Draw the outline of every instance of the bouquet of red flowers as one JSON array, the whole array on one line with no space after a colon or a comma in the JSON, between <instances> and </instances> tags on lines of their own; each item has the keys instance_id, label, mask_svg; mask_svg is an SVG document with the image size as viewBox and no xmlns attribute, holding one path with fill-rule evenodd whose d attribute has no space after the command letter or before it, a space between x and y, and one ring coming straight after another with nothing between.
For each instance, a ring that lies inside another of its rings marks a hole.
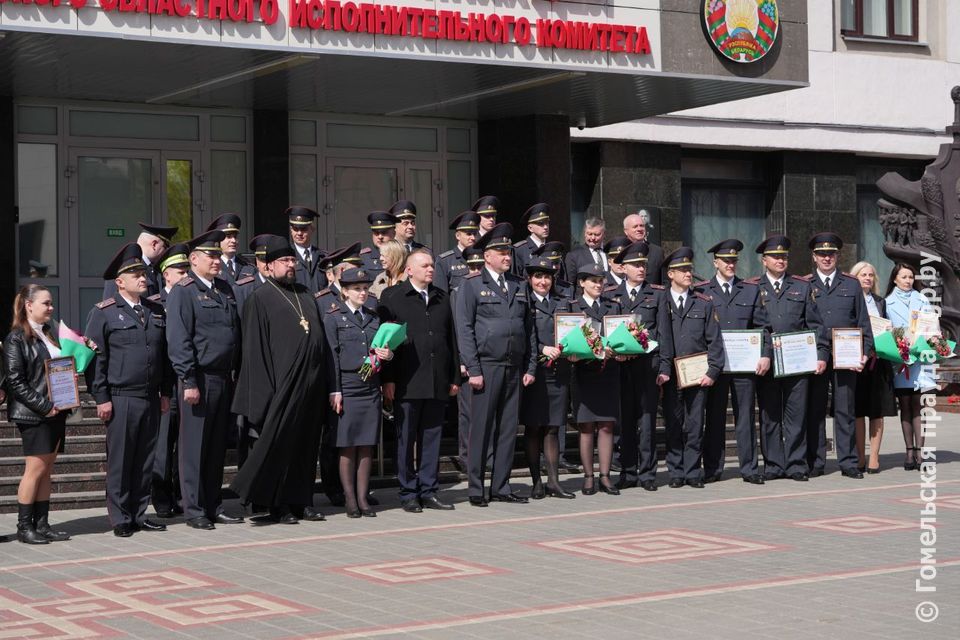
<instances>
[{"instance_id":1,"label":"bouquet of red flowers","mask_svg":"<svg viewBox=\"0 0 960 640\"><path fill-rule=\"evenodd\" d=\"M602 338L592 327L589 323L581 324L581 331L595 358L601 361L605 356L605 347Z\"/></svg>"},{"instance_id":2,"label":"bouquet of red flowers","mask_svg":"<svg viewBox=\"0 0 960 640\"><path fill-rule=\"evenodd\" d=\"M906 371L909 379L909 371L908 367L916 362L916 358L911 352L911 348L903 327L897 327L889 331L874 336L874 344L878 357L901 365L901 371Z\"/></svg>"},{"instance_id":3,"label":"bouquet of red flowers","mask_svg":"<svg viewBox=\"0 0 960 640\"><path fill-rule=\"evenodd\" d=\"M946 340L942 335L924 336L918 336L911 348L911 353L919 357L923 352L933 350L935 361L940 361L955 356L954 351L956 347L956 342Z\"/></svg>"},{"instance_id":4,"label":"bouquet of red flowers","mask_svg":"<svg viewBox=\"0 0 960 640\"><path fill-rule=\"evenodd\" d=\"M641 346L645 352L649 351L649 333L643 323L639 323L635 321L627 322L627 328L630 333L637 341Z\"/></svg>"},{"instance_id":5,"label":"bouquet of red flowers","mask_svg":"<svg viewBox=\"0 0 960 640\"><path fill-rule=\"evenodd\" d=\"M551 368L556 364L557 359L563 355L564 346L565 345L561 344L556 347L560 350L561 354L558 358L551 358L547 356L542 354L538 356L538 363L543 364L547 368Z\"/></svg>"}]
</instances>

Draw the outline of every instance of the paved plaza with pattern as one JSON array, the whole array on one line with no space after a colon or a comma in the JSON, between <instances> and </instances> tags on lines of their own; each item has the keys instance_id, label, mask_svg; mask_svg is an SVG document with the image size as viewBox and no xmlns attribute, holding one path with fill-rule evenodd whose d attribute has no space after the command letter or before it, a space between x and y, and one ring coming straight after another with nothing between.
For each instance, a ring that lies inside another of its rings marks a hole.
<instances>
[{"instance_id":1,"label":"paved plaza with pattern","mask_svg":"<svg viewBox=\"0 0 960 640\"><path fill-rule=\"evenodd\" d=\"M902 441L897 420L887 419L882 473L857 481L841 477L832 459L826 476L802 483L782 479L759 487L742 483L728 464L726 480L703 489L625 490L621 496L596 495L476 508L467 505L465 484L445 490L442 497L456 501L457 511L410 514L400 510L392 489L379 490L379 517L353 520L324 502L327 522L267 526L220 525L212 532L189 529L177 518L164 533L141 532L129 539L114 538L102 510L55 511L51 520L75 537L69 542L32 547L12 541L0 544L0 638L80 639L85 638L460 638L559 637L684 639L762 637L954 638L960 622L960 415L946 415L937 429L936 504L935 579L936 592L916 593L922 552L920 474L902 470ZM927 600L940 608L934 622L918 622L916 607ZM15 531L15 514L0 515L0 534ZM567 488L579 488L579 476L565 476Z\"/></svg>"}]
</instances>

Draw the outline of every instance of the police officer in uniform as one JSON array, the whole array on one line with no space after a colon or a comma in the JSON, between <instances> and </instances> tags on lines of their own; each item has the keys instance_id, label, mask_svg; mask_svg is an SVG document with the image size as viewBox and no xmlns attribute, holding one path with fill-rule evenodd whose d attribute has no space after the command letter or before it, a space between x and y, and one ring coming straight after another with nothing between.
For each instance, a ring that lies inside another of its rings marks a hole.
<instances>
[{"instance_id":1,"label":"police officer in uniform","mask_svg":"<svg viewBox=\"0 0 960 640\"><path fill-rule=\"evenodd\" d=\"M671 488L687 486L703 489L702 450L702 438L707 390L719 377L724 365L724 353L717 315L712 298L692 288L693 250L689 247L680 247L664 259L670 284L668 306L671 313L675 357L707 352L708 369L697 385L681 389L674 377L666 383L664 393L664 414L667 425L667 463Z\"/></svg>"},{"instance_id":2,"label":"police officer in uniform","mask_svg":"<svg viewBox=\"0 0 960 640\"><path fill-rule=\"evenodd\" d=\"M383 211L374 211L367 215L368 224L371 232L372 246L363 248L359 251L363 261L362 267L375 278L384 268L381 262L380 247L396 237L396 226L399 221L393 214Z\"/></svg>"},{"instance_id":3,"label":"police officer in uniform","mask_svg":"<svg viewBox=\"0 0 960 640\"><path fill-rule=\"evenodd\" d=\"M823 330L828 343L832 345L832 330L836 328L861 328L863 337L863 354L859 368L855 370L835 369L829 360L825 374L811 379L807 414L807 461L812 478L823 474L826 461L826 419L828 404L828 387L832 387L832 398L835 444L838 463L843 476L859 480L864 475L859 471L855 442L855 400L856 376L873 352L873 336L866 303L857 279L838 270L838 257L844 241L836 234L827 232L814 235L808 242L817 269L807 277L823 322Z\"/></svg>"},{"instance_id":4,"label":"police officer in uniform","mask_svg":"<svg viewBox=\"0 0 960 640\"><path fill-rule=\"evenodd\" d=\"M624 269L623 264L615 262L615 258L620 254L620 252L632 243L626 236L616 236L608 240L604 245L604 252L607 257L608 266L605 293L612 292L619 288L624 278Z\"/></svg>"},{"instance_id":5,"label":"police officer in uniform","mask_svg":"<svg viewBox=\"0 0 960 640\"><path fill-rule=\"evenodd\" d=\"M397 218L398 222L395 228L397 233L396 238L404 245L407 250L408 254L415 249L426 246L414 240L416 234L417 222L417 209L413 202L408 200L399 200L392 205L388 212Z\"/></svg>"},{"instance_id":6,"label":"police officer in uniform","mask_svg":"<svg viewBox=\"0 0 960 640\"><path fill-rule=\"evenodd\" d=\"M776 378L769 370L758 382L758 398L761 415L761 440L764 457L764 481L787 477L796 481L808 481L805 420L810 375L800 375ZM760 286L760 304L764 307L771 339L775 342L777 333L812 330L817 333L818 360L816 374L821 375L825 369L829 353L829 345L823 335L821 318L809 281L787 274L790 240L785 235L768 236L755 250L761 255L765 273L758 278L751 278L747 282Z\"/></svg>"},{"instance_id":7,"label":"police officer in uniform","mask_svg":"<svg viewBox=\"0 0 960 640\"><path fill-rule=\"evenodd\" d=\"M296 252L297 263L296 272L296 281L315 293L323 289L327 283L327 279L319 264L324 254L317 247L312 244L312 237L315 229L314 220L319 216L314 210L301 206L291 206L286 211L290 232L291 242Z\"/></svg>"},{"instance_id":8,"label":"police officer in uniform","mask_svg":"<svg viewBox=\"0 0 960 640\"><path fill-rule=\"evenodd\" d=\"M221 490L228 430L231 426L232 379L239 365L240 339L240 320L233 291L218 275L222 266L220 244L225 234L215 229L189 241L191 270L171 291L168 298L167 340L170 358L178 380L178 399L181 403L181 422L178 446L183 506L188 526L205 530L215 529L215 524L230 524L242 522L243 518L228 516L221 508Z\"/></svg>"},{"instance_id":9,"label":"police officer in uniform","mask_svg":"<svg viewBox=\"0 0 960 640\"><path fill-rule=\"evenodd\" d=\"M219 275L233 287L243 276L253 275L256 271L255 267L240 255L238 251L238 238L241 225L240 217L232 213L226 213L213 220L207 228L208 231L217 229L223 232L225 237L221 244L223 266Z\"/></svg>"},{"instance_id":10,"label":"police officer in uniform","mask_svg":"<svg viewBox=\"0 0 960 640\"><path fill-rule=\"evenodd\" d=\"M458 286L462 278L467 275L469 271L463 255L465 249L473 246L476 241L481 217L472 211L466 211L459 214L450 224L450 229L454 230L457 247L439 254L435 268L434 285L448 292Z\"/></svg>"},{"instance_id":11,"label":"police officer in uniform","mask_svg":"<svg viewBox=\"0 0 960 640\"><path fill-rule=\"evenodd\" d=\"M621 418L620 451L621 474L617 484L618 488L640 486L648 491L657 491L656 477L657 457L654 436L660 389L672 376L674 352L671 316L668 304L668 293L663 285L651 284L646 281L646 267L649 248L647 242L639 241L630 244L616 256L615 261L624 267L624 280L617 289L608 295L622 306L622 313L635 315L648 332L649 340L659 343L656 349L621 364Z\"/></svg>"},{"instance_id":12,"label":"police officer in uniform","mask_svg":"<svg viewBox=\"0 0 960 640\"><path fill-rule=\"evenodd\" d=\"M708 252L714 255L715 276L709 280L697 283L695 287L711 297L719 319L721 331L763 329L762 355L753 374L733 373L722 373L707 393L707 418L703 444L705 482L709 483L720 479L724 468L727 403L728 397L733 391L733 408L740 474L744 482L763 485L763 478L759 471L756 448L755 405L755 376L763 376L770 368L770 345L765 310L759 303L759 286L751 282L745 282L736 276L736 268L743 243L735 239L727 239L711 247Z\"/></svg>"},{"instance_id":13,"label":"police officer in uniform","mask_svg":"<svg viewBox=\"0 0 960 640\"><path fill-rule=\"evenodd\" d=\"M490 232L496 226L498 211L502 208L499 200L496 196L488 195L477 199L471 208L475 212L481 217L480 226L478 233L478 238Z\"/></svg>"},{"instance_id":14,"label":"police officer in uniform","mask_svg":"<svg viewBox=\"0 0 960 640\"><path fill-rule=\"evenodd\" d=\"M468 463L468 446L471 418L472 390L468 382L468 374L461 356L460 373L461 371L459 390L457 395L458 415L458 458L460 470L465 473ZM479 274L484 264L483 252L474 245L463 250L463 257L469 271L464 277ZM456 286L452 287L450 291L450 303L456 319L456 297L465 278L460 278ZM455 323L455 333L457 328Z\"/></svg>"},{"instance_id":15,"label":"police officer in uniform","mask_svg":"<svg viewBox=\"0 0 960 640\"><path fill-rule=\"evenodd\" d=\"M566 277L566 268L564 260L565 248L562 243L555 241L548 241L539 246L531 252L531 262L542 258L548 260L554 267L554 288L558 294L565 298L573 298L575 286Z\"/></svg>"},{"instance_id":16,"label":"police officer in uniform","mask_svg":"<svg viewBox=\"0 0 960 640\"><path fill-rule=\"evenodd\" d=\"M514 254L512 272L517 275L523 277L526 264L531 261L532 251L546 243L549 236L550 224L550 209L547 203L537 203L528 208L524 213L521 219L530 233L528 237L514 244Z\"/></svg>"},{"instance_id":17,"label":"police officer in uniform","mask_svg":"<svg viewBox=\"0 0 960 640\"><path fill-rule=\"evenodd\" d=\"M152 501L158 517L163 518L170 518L183 513L180 501L179 468L178 463L177 444L179 433L179 404L175 388L175 378L171 378L171 389L169 410L160 415L158 436L154 456L152 487ZM189 255L190 249L186 243L175 243L158 258L159 268L164 284L159 293L149 297L150 301L161 304L165 309L168 295L174 286L190 271Z\"/></svg>"},{"instance_id":18,"label":"police officer in uniform","mask_svg":"<svg viewBox=\"0 0 960 640\"><path fill-rule=\"evenodd\" d=\"M115 536L128 537L138 530L163 531L167 526L144 518L150 498L150 488L160 413L168 412L173 376L167 357L164 308L161 304L142 297L147 291L146 267L142 260L142 248L134 242L124 246L113 258L104 273L104 279L115 279L118 295L98 303L90 312L85 333L99 348L89 375L90 390L96 401L98 418L107 423L107 459L106 490L108 514Z\"/></svg>"},{"instance_id":19,"label":"police officer in uniform","mask_svg":"<svg viewBox=\"0 0 960 640\"><path fill-rule=\"evenodd\" d=\"M321 313L325 313L330 306L329 302L334 299L338 299L341 293L339 286L339 277L346 269L362 267L365 259L361 256L361 244L357 242L349 246L337 249L325 256L321 261L321 266L325 271L329 285L314 295ZM376 310L377 298L369 293L364 306Z\"/></svg>"},{"instance_id":20,"label":"police officer in uniform","mask_svg":"<svg viewBox=\"0 0 960 640\"><path fill-rule=\"evenodd\" d=\"M479 241L477 246L484 251L485 265L479 274L465 278L457 293L456 313L459 349L469 376L468 382L472 389L471 423L468 456L469 502L475 506L486 506L488 502L484 495L484 479L487 454L492 448L494 461L491 473L490 500L523 504L528 500L513 493L509 482L515 447L521 384L528 387L534 380L537 359L535 334L524 282L510 273L512 253L511 238L513 229L508 223L500 223Z\"/></svg>"},{"instance_id":21,"label":"police officer in uniform","mask_svg":"<svg viewBox=\"0 0 960 640\"><path fill-rule=\"evenodd\" d=\"M169 226L157 225L140 222L138 224L143 230L138 237L137 242L142 251L142 259L146 267L146 272L148 283L147 296L152 296L159 292L162 286L162 281L159 271L155 268L155 264L161 254L169 247L178 228ZM114 280L105 280L102 299L113 297L118 291Z\"/></svg>"}]
</instances>

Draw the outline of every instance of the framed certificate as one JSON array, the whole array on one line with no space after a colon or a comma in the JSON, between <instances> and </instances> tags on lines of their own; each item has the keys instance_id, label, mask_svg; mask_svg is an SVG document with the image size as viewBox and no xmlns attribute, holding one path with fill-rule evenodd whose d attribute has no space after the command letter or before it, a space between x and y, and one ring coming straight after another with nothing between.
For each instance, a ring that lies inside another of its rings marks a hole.
<instances>
[{"instance_id":1,"label":"framed certificate","mask_svg":"<svg viewBox=\"0 0 960 640\"><path fill-rule=\"evenodd\" d=\"M572 313L563 312L554 314L555 344L560 345L561 341L573 330L578 330L586 322L586 315L581 313Z\"/></svg>"},{"instance_id":2,"label":"framed certificate","mask_svg":"<svg viewBox=\"0 0 960 640\"><path fill-rule=\"evenodd\" d=\"M818 361L816 331L811 330L776 334L772 336L774 363L774 377L784 377L798 375L803 375L815 372Z\"/></svg>"},{"instance_id":3,"label":"framed certificate","mask_svg":"<svg viewBox=\"0 0 960 640\"><path fill-rule=\"evenodd\" d=\"M689 387L699 386L702 378L706 375L709 368L708 356L706 352L702 352L675 358L675 367L677 375L677 385L680 390Z\"/></svg>"},{"instance_id":4,"label":"framed certificate","mask_svg":"<svg viewBox=\"0 0 960 640\"><path fill-rule=\"evenodd\" d=\"M936 312L932 311L912 310L910 322L909 326L911 335L910 340L911 344L920 336L927 337L940 335L941 331L939 317Z\"/></svg>"},{"instance_id":5,"label":"framed certificate","mask_svg":"<svg viewBox=\"0 0 960 640\"><path fill-rule=\"evenodd\" d=\"M44 364L48 395L55 407L61 410L72 409L80 406L80 402L75 361L73 356L47 359Z\"/></svg>"},{"instance_id":6,"label":"framed certificate","mask_svg":"<svg viewBox=\"0 0 960 640\"><path fill-rule=\"evenodd\" d=\"M758 362L762 355L763 330L759 329L754 330L726 330L721 332L725 352L724 373L755 373Z\"/></svg>"},{"instance_id":7,"label":"framed certificate","mask_svg":"<svg viewBox=\"0 0 960 640\"><path fill-rule=\"evenodd\" d=\"M893 327L892 321L882 317L870 315L870 319L873 336L876 336L883 333L892 331Z\"/></svg>"},{"instance_id":8,"label":"framed certificate","mask_svg":"<svg viewBox=\"0 0 960 640\"><path fill-rule=\"evenodd\" d=\"M603 318L603 336L609 336L622 324L634 321L634 315L608 315Z\"/></svg>"},{"instance_id":9,"label":"framed certificate","mask_svg":"<svg viewBox=\"0 0 960 640\"><path fill-rule=\"evenodd\" d=\"M858 328L833 328L832 333L832 365L834 369L859 369L862 365L862 330Z\"/></svg>"}]
</instances>

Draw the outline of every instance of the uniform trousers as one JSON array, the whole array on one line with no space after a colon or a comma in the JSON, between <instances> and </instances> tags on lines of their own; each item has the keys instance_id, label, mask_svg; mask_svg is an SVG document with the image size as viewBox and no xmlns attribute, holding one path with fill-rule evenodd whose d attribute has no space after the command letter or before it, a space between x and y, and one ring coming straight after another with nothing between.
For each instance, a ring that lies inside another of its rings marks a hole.
<instances>
[{"instance_id":1,"label":"uniform trousers","mask_svg":"<svg viewBox=\"0 0 960 640\"><path fill-rule=\"evenodd\" d=\"M654 433L660 390L655 381L659 371L659 354L639 356L635 359L621 364L621 425L620 442L621 482L633 484L639 481L655 480L657 459Z\"/></svg>"},{"instance_id":2,"label":"uniform trousers","mask_svg":"<svg viewBox=\"0 0 960 640\"><path fill-rule=\"evenodd\" d=\"M468 447L471 417L470 412L472 388L469 385L467 378L464 378L461 383L460 389L457 395L458 419L458 452L461 463L465 469L468 461Z\"/></svg>"},{"instance_id":3,"label":"uniform trousers","mask_svg":"<svg viewBox=\"0 0 960 640\"><path fill-rule=\"evenodd\" d=\"M725 460L727 399L731 396L735 423L735 434L740 473L743 478L758 474L756 447L755 379L753 375L741 375L721 374L713 386L707 389L707 408L703 447L704 463L704 473L707 478L714 476L719 477L723 472Z\"/></svg>"},{"instance_id":4,"label":"uniform trousers","mask_svg":"<svg viewBox=\"0 0 960 640\"><path fill-rule=\"evenodd\" d=\"M775 476L791 475L795 473L807 473L808 469L806 461L806 431L804 421L806 411L809 376L793 376L775 379L771 373L759 379L758 394L761 413L761 439L763 450L765 473Z\"/></svg>"},{"instance_id":5,"label":"uniform trousers","mask_svg":"<svg viewBox=\"0 0 960 640\"><path fill-rule=\"evenodd\" d=\"M468 446L468 496L481 498L484 494L484 478L488 454L492 451L493 462L491 470L490 495L505 495L511 493L509 481L514 454L518 423L521 375L519 367L490 364L484 364L483 371L484 386L482 390L472 390L471 414L472 418Z\"/></svg>"},{"instance_id":6,"label":"uniform trousers","mask_svg":"<svg viewBox=\"0 0 960 640\"><path fill-rule=\"evenodd\" d=\"M397 473L400 486L400 499L404 502L418 498L434 497L440 487L438 477L440 444L445 414L446 401L442 400L430 399L399 400L396 404L397 436Z\"/></svg>"},{"instance_id":7,"label":"uniform trousers","mask_svg":"<svg viewBox=\"0 0 960 640\"><path fill-rule=\"evenodd\" d=\"M141 522L150 501L152 473L159 426L160 407L158 394L154 393L147 397L112 395L113 415L107 425L106 436L106 495L108 516L111 526Z\"/></svg>"},{"instance_id":8,"label":"uniform trousers","mask_svg":"<svg viewBox=\"0 0 960 640\"><path fill-rule=\"evenodd\" d=\"M702 437L707 389L700 386L678 389L673 378L664 385L664 412L667 428L667 447L666 460L669 473L671 479L702 480Z\"/></svg>"},{"instance_id":9,"label":"uniform trousers","mask_svg":"<svg viewBox=\"0 0 960 640\"><path fill-rule=\"evenodd\" d=\"M201 400L193 406L182 401L180 409L179 452L179 472L184 516L188 519L206 516L212 519L222 511L221 492L228 433L232 425L230 412L231 384L227 373L213 373L198 370L196 374L197 385ZM178 383L178 397L183 398L183 382Z\"/></svg>"},{"instance_id":10,"label":"uniform trousers","mask_svg":"<svg viewBox=\"0 0 960 640\"><path fill-rule=\"evenodd\" d=\"M834 440L837 460L841 470L856 470L858 463L855 434L856 372L849 370L836 370L829 366L823 375L811 375L806 427L807 463L810 470L823 470L826 463L826 419L829 407L828 398L828 387L832 388L833 398Z\"/></svg>"},{"instance_id":11,"label":"uniform trousers","mask_svg":"<svg viewBox=\"0 0 960 640\"><path fill-rule=\"evenodd\" d=\"M154 456L152 487L153 504L157 511L172 511L179 502L180 493L177 444L179 433L179 413L180 399L175 393L170 402L170 408L167 414L160 415L158 436Z\"/></svg>"}]
</instances>

